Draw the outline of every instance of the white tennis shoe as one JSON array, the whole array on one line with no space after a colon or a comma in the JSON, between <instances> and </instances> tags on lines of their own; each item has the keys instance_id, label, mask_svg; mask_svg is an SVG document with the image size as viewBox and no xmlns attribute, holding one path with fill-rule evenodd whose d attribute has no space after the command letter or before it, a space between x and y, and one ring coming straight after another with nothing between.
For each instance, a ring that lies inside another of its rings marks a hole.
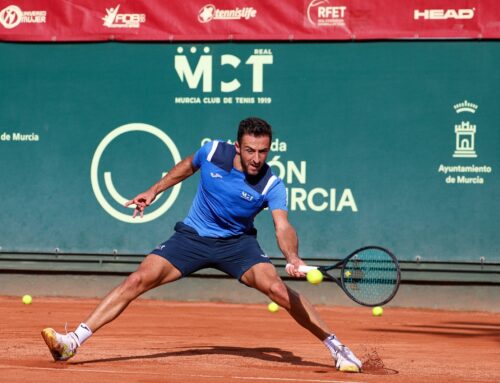
<instances>
[{"instance_id":1,"label":"white tennis shoe","mask_svg":"<svg viewBox=\"0 0 500 383\"><path fill-rule=\"evenodd\" d=\"M361 372L362 363L354 354L349 348L341 343L333 336L330 336L325 342L325 344L330 351L336 363L336 367L339 371L346 372L352 372L357 373Z\"/></svg>"},{"instance_id":2,"label":"white tennis shoe","mask_svg":"<svg viewBox=\"0 0 500 383\"><path fill-rule=\"evenodd\" d=\"M361 371L362 363L347 346L343 345L337 348L336 352L332 352L332 355L336 361L336 367L339 371L346 372L354 372L356 373Z\"/></svg>"},{"instance_id":3,"label":"white tennis shoe","mask_svg":"<svg viewBox=\"0 0 500 383\"><path fill-rule=\"evenodd\" d=\"M55 361L65 361L69 359L75 355L79 344L75 334L71 332L65 335L57 333L56 331L51 328L47 328L42 330L41 334L51 353Z\"/></svg>"}]
</instances>

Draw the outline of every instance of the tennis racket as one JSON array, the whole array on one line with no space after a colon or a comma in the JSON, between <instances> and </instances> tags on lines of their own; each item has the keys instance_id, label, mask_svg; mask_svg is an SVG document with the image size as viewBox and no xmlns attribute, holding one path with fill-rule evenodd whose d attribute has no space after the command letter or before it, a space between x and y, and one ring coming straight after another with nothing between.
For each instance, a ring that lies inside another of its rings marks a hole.
<instances>
[{"instance_id":1,"label":"tennis racket","mask_svg":"<svg viewBox=\"0 0 500 383\"><path fill-rule=\"evenodd\" d=\"M307 266L303 265L299 267L299 271L306 273L314 269L318 269L327 278L334 281L337 285L341 287L348 297L357 303L362 305L371 307L384 305L394 298L398 290L400 282L400 268L396 257L387 249L377 246L366 246L355 251L344 259L331 266ZM335 269L340 269L340 278L333 276L330 272Z\"/></svg>"}]
</instances>

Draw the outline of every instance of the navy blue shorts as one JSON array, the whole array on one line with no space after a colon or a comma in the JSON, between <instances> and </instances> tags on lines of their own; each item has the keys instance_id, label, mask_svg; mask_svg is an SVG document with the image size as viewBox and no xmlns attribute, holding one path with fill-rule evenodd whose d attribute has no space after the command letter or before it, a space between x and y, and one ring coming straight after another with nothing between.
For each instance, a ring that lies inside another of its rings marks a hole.
<instances>
[{"instance_id":1,"label":"navy blue shorts","mask_svg":"<svg viewBox=\"0 0 500 383\"><path fill-rule=\"evenodd\" d=\"M244 234L237 236L226 238L211 238L199 236L196 230L187 225L182 222L178 222L175 226L175 232L172 237L151 252L166 259L176 267L181 273L183 277L187 276L198 270L205 268L212 268L217 269L239 280L246 271L256 264L261 263L271 263L269 257L263 252L258 243L256 238L256 234Z\"/></svg>"}]
</instances>

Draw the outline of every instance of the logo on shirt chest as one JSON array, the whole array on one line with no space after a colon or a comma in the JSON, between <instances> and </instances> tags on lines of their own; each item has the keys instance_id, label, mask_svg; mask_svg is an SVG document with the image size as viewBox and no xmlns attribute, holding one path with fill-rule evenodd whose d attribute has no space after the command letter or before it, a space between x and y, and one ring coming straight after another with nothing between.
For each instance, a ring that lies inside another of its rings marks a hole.
<instances>
[{"instance_id":1,"label":"logo on shirt chest","mask_svg":"<svg viewBox=\"0 0 500 383\"><path fill-rule=\"evenodd\" d=\"M248 201L253 201L254 197L254 196L249 193L248 193L244 191L242 191L240 197Z\"/></svg>"},{"instance_id":2,"label":"logo on shirt chest","mask_svg":"<svg viewBox=\"0 0 500 383\"><path fill-rule=\"evenodd\" d=\"M210 172L211 177L214 178L218 178L222 179L223 178L221 174L213 172Z\"/></svg>"}]
</instances>

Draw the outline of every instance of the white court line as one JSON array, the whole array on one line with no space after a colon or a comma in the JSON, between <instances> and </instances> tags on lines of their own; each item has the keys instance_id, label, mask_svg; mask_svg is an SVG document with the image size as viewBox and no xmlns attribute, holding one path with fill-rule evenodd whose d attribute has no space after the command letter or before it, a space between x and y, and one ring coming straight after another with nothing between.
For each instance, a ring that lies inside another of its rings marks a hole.
<instances>
[{"instance_id":1,"label":"white court line","mask_svg":"<svg viewBox=\"0 0 500 383\"><path fill-rule=\"evenodd\" d=\"M4 365L0 365L0 369L18 369L40 370L60 372L69 372L73 373L76 372L103 373L116 374L143 375L173 376L197 378L224 379L255 380L267 381L290 382L300 382L323 383L364 383L364 382L348 380L350 381L317 379L291 378L267 377L235 376L221 376L215 375L193 374L182 374L162 373L131 371L127 372L123 371L118 371L98 369L85 369L59 368L37 367Z\"/></svg>"},{"instance_id":2,"label":"white court line","mask_svg":"<svg viewBox=\"0 0 500 383\"><path fill-rule=\"evenodd\" d=\"M347 383L345 382L354 383L364 383L362 382L349 380L349 381L332 380L316 379L307 379L299 378L301 379L291 378L285 378L263 377L248 377L232 376L228 378L247 380L258 380L279 381L302 382L310 382L333 383Z\"/></svg>"}]
</instances>

